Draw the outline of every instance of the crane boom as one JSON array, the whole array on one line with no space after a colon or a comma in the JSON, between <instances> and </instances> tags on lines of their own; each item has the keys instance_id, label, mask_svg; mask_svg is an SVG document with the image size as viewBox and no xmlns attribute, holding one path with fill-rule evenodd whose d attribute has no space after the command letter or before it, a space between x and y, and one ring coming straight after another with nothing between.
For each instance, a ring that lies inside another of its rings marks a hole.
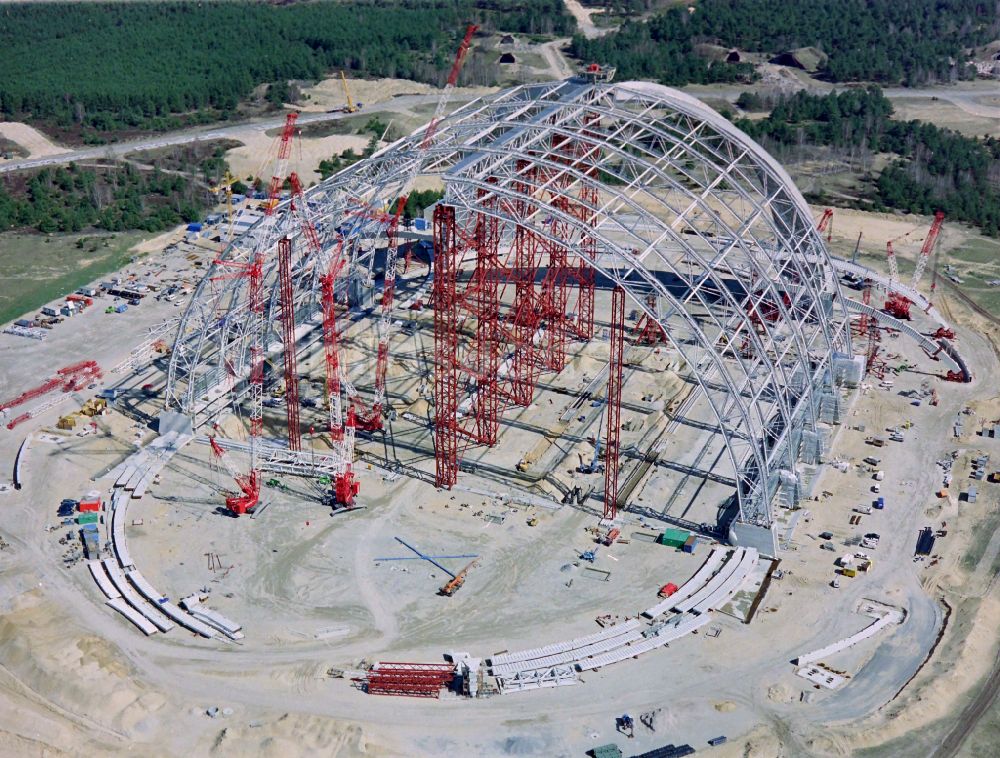
<instances>
[{"instance_id":1,"label":"crane boom","mask_svg":"<svg viewBox=\"0 0 1000 758\"><path fill-rule=\"evenodd\" d=\"M358 111L358 107L354 104L344 72L341 69L340 74L342 86L345 96L346 104L345 111L352 114Z\"/></svg>"},{"instance_id":2,"label":"crane boom","mask_svg":"<svg viewBox=\"0 0 1000 758\"><path fill-rule=\"evenodd\" d=\"M886 249L889 272L890 282L898 281L898 267L892 243L892 239L886 243Z\"/></svg>"},{"instance_id":3,"label":"crane boom","mask_svg":"<svg viewBox=\"0 0 1000 758\"><path fill-rule=\"evenodd\" d=\"M832 220L834 213L833 208L826 208L823 212L820 220L817 225L817 231L821 234L827 231L826 241L830 242L832 238L832 233L833 229L832 224Z\"/></svg>"},{"instance_id":4,"label":"crane boom","mask_svg":"<svg viewBox=\"0 0 1000 758\"><path fill-rule=\"evenodd\" d=\"M396 207L387 227L387 250L379 327L374 400L370 413L358 419L358 427L373 432L382 428L382 410L385 403L385 383L392 326L392 312L395 283L398 265L398 226L407 202L409 193L416 178L423 169L439 123L444 114L475 33L478 29L478 25L469 25L457 53L444 88L438 101L434 116L427 127L416 153L416 159L411 162L401 182Z\"/></svg>"},{"instance_id":5,"label":"crane boom","mask_svg":"<svg viewBox=\"0 0 1000 758\"><path fill-rule=\"evenodd\" d=\"M935 247L944 219L944 213L939 210L935 214L932 224L927 236L924 241L913 277L912 286L915 290L918 284L921 279L931 253Z\"/></svg>"}]
</instances>

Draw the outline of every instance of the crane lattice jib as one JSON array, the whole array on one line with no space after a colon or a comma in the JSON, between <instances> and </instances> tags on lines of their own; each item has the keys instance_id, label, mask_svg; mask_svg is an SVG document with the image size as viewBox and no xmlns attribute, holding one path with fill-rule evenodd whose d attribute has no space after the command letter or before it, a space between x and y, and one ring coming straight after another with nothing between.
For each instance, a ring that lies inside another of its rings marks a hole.
<instances>
[{"instance_id":1,"label":"crane lattice jib","mask_svg":"<svg viewBox=\"0 0 1000 758\"><path fill-rule=\"evenodd\" d=\"M899 278L897 262L892 244L892 241L888 241L886 247L887 259L890 281L893 282L898 281Z\"/></svg>"},{"instance_id":2,"label":"crane lattice jib","mask_svg":"<svg viewBox=\"0 0 1000 758\"><path fill-rule=\"evenodd\" d=\"M929 258L933 250L941 229L944 218L944 213L938 210L935 214L934 220L922 247L913 278L911 286L916 290L918 284L921 279Z\"/></svg>"},{"instance_id":3,"label":"crane lattice jib","mask_svg":"<svg viewBox=\"0 0 1000 758\"><path fill-rule=\"evenodd\" d=\"M368 429L381 428L381 413L385 400L385 380L392 327L392 312L398 256L397 231L410 191L416 178L422 171L439 122L443 117L463 64L471 45L472 38L479 27L475 25L469 25L455 58L446 83L438 102L435 114L425 131L416 153L416 159L411 163L401 184L395 211L387 229L387 250L379 328L375 383L375 395L370 415L361 420Z\"/></svg>"}]
</instances>

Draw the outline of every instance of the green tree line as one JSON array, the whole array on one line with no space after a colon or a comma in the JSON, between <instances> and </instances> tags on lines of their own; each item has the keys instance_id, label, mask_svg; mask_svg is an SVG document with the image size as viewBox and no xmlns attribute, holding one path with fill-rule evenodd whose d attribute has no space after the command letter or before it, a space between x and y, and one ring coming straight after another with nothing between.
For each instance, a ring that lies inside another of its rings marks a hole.
<instances>
[{"instance_id":1,"label":"green tree line","mask_svg":"<svg viewBox=\"0 0 1000 758\"><path fill-rule=\"evenodd\" d=\"M616 65L622 77L651 79L671 85L712 81L732 81L745 77L745 64L687 60L697 43L712 43L745 51L772 54L804 47L816 47L829 57L818 74L833 81L868 81L915 86L931 81L947 81L975 76L967 55L970 47L984 44L1000 36L1000 4L978 0L851 0L699 0L691 13L685 6L670 8L647 22L629 21L615 33L593 40L574 36L571 50L578 58Z\"/></svg>"},{"instance_id":2,"label":"green tree line","mask_svg":"<svg viewBox=\"0 0 1000 758\"><path fill-rule=\"evenodd\" d=\"M7 4L0 11L0 50L4 50L0 86L0 113L9 118L48 121L64 127L80 126L104 132L130 128L161 129L178 125L176 114L228 114L261 83L278 83L277 94L288 79L318 79L339 68L365 75L405 78L438 83L444 78L468 22L478 22L484 34L500 28L509 32L569 34L576 27L559 0L369 0L299 3L282 7L244 0L240 2L44 3Z\"/></svg>"},{"instance_id":3,"label":"green tree line","mask_svg":"<svg viewBox=\"0 0 1000 758\"><path fill-rule=\"evenodd\" d=\"M1000 139L990 136L977 139L918 120L901 121L892 119L892 104L876 86L819 96L801 91L779 101L766 119L736 121L738 126L757 140L771 140L783 145L806 144L839 147L859 147L874 153L888 153L898 157L873 181L870 199L875 210L897 209L926 215L940 209L949 217L976 225L988 236L1000 237Z\"/></svg>"},{"instance_id":4,"label":"green tree line","mask_svg":"<svg viewBox=\"0 0 1000 758\"><path fill-rule=\"evenodd\" d=\"M25 180L23 175L0 182L0 229L33 228L41 232L78 232L91 227L114 231L139 229L152 232L161 231L180 223L198 220L212 203L209 193L183 176L154 171L140 171L128 163L94 170L71 164L66 168L43 169Z\"/></svg>"}]
</instances>

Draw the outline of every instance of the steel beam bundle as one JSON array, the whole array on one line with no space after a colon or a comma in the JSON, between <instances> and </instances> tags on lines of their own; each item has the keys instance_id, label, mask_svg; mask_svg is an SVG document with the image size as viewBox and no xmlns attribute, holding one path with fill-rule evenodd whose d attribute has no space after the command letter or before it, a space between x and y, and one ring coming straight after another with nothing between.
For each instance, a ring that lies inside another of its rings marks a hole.
<instances>
[{"instance_id":1,"label":"steel beam bundle","mask_svg":"<svg viewBox=\"0 0 1000 758\"><path fill-rule=\"evenodd\" d=\"M454 680L454 664L436 664L389 662L379 662L368 671L366 677L366 689L369 694L438 698L441 690Z\"/></svg>"},{"instance_id":2,"label":"steel beam bundle","mask_svg":"<svg viewBox=\"0 0 1000 758\"><path fill-rule=\"evenodd\" d=\"M278 241L281 315L283 331L285 386L285 399L289 450L301 451L300 409L296 353L294 295L291 267L292 243L287 236Z\"/></svg>"},{"instance_id":3,"label":"steel beam bundle","mask_svg":"<svg viewBox=\"0 0 1000 758\"><path fill-rule=\"evenodd\" d=\"M624 342L625 291L620 287L616 287L612 293L610 336L610 356L607 398L606 421L604 518L612 520L616 517L618 504L618 482L621 417L621 397L623 378Z\"/></svg>"}]
</instances>

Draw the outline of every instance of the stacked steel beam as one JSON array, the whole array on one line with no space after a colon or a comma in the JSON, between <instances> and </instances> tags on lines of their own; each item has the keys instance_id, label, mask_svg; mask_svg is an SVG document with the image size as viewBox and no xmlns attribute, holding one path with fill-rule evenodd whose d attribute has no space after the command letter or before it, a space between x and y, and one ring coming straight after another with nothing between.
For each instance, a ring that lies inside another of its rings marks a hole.
<instances>
[{"instance_id":1,"label":"stacked steel beam","mask_svg":"<svg viewBox=\"0 0 1000 758\"><path fill-rule=\"evenodd\" d=\"M441 690L453 681L455 668L454 664L440 664L393 662L378 662L368 671L366 677L366 691L370 694L438 698Z\"/></svg>"}]
</instances>

